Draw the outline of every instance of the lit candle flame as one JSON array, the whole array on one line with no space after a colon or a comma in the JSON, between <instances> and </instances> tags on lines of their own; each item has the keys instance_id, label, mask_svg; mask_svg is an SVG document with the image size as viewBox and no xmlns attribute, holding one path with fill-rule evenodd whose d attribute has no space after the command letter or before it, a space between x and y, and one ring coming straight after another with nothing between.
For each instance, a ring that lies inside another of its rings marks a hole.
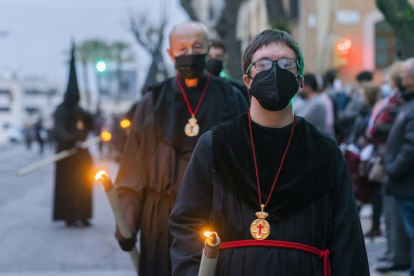
<instances>
[{"instance_id":1,"label":"lit candle flame","mask_svg":"<svg viewBox=\"0 0 414 276\"><path fill-rule=\"evenodd\" d=\"M101 133L101 137L104 142L106 142L110 141L112 137L111 133L107 132L108 131L104 131Z\"/></svg>"},{"instance_id":2,"label":"lit candle flame","mask_svg":"<svg viewBox=\"0 0 414 276\"><path fill-rule=\"evenodd\" d=\"M205 231L204 234L205 237L209 238L212 233L213 232L207 231Z\"/></svg>"},{"instance_id":3,"label":"lit candle flame","mask_svg":"<svg viewBox=\"0 0 414 276\"><path fill-rule=\"evenodd\" d=\"M121 128L125 129L129 127L130 127L131 123L130 120L126 119L122 119L124 120L121 120L120 124Z\"/></svg>"},{"instance_id":4,"label":"lit candle flame","mask_svg":"<svg viewBox=\"0 0 414 276\"><path fill-rule=\"evenodd\" d=\"M103 178L104 176L107 177L107 175L105 171L104 170L100 170L102 171L97 172L95 176L95 181L97 181Z\"/></svg>"}]
</instances>

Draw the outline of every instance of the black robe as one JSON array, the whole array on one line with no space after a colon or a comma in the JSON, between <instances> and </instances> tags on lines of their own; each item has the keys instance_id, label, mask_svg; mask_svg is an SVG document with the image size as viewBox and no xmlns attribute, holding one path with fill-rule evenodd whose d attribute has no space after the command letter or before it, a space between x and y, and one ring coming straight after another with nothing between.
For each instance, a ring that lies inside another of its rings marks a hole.
<instances>
[{"instance_id":1,"label":"black robe","mask_svg":"<svg viewBox=\"0 0 414 276\"><path fill-rule=\"evenodd\" d=\"M369 269L363 236L353 194L349 173L344 159L335 141L320 132L303 118L298 117L292 141L273 194L265 211L269 213L270 235L267 239L301 243L323 250L330 249L330 262L333 276L362 276L369 275ZM204 242L203 231L208 230L217 232L222 242L251 239L250 228L251 224L256 218L255 213L260 211L252 150L248 127L248 115L244 114L215 128L201 137L185 174L176 202L169 220L170 232L175 239L171 249L173 275L182 276L197 275ZM216 275L234 275L323 276L323 261L316 256L305 252L288 249L257 247L245 247L220 251ZM257 157L262 199L264 204L269 193L289 137L292 125L280 129L266 128L252 122L252 126Z\"/></svg>"},{"instance_id":2,"label":"black robe","mask_svg":"<svg viewBox=\"0 0 414 276\"><path fill-rule=\"evenodd\" d=\"M200 134L195 137L186 137L184 128L191 116L175 78L171 78L152 88L137 105L132 123L132 127L128 135L116 181L116 188L125 213L131 205L135 209L134 216L136 230L141 230L141 257L139 275L171 275L171 264L169 251L172 240L168 228L168 218L172 209L183 176L194 149L200 136L212 127L232 118L247 110L248 106L242 95L233 91L232 86L225 80L212 76L208 88L196 118L200 127ZM205 86L206 78L203 78L196 88L185 88L188 97L192 108L194 110ZM180 80L184 87L184 81Z\"/></svg>"},{"instance_id":3,"label":"black robe","mask_svg":"<svg viewBox=\"0 0 414 276\"><path fill-rule=\"evenodd\" d=\"M64 220L69 221L86 220L92 217L92 186L93 182L92 159L89 153L88 149L79 149L77 153L56 163L56 169L53 220ZM92 117L76 104L71 104L63 103L56 108L55 115L55 127L54 134L58 144L57 152L73 148L77 142L81 142L86 139L88 132L93 129L93 122ZM78 130L77 125L78 121L82 121L84 126L84 130Z\"/></svg>"}]
</instances>

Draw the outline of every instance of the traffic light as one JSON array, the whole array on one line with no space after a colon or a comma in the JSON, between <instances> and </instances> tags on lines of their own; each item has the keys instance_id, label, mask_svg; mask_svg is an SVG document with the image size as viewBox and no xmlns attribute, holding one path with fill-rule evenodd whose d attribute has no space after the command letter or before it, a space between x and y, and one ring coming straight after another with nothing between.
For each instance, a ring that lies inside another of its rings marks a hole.
<instances>
[{"instance_id":1,"label":"traffic light","mask_svg":"<svg viewBox=\"0 0 414 276\"><path fill-rule=\"evenodd\" d=\"M335 42L335 48L333 52L333 66L334 68L338 68L346 66L349 62L349 55L352 47L352 43L351 39L347 38L343 39L337 39Z\"/></svg>"},{"instance_id":2,"label":"traffic light","mask_svg":"<svg viewBox=\"0 0 414 276\"><path fill-rule=\"evenodd\" d=\"M98 63L97 61L96 67L97 71L102 72L104 72L107 68L107 66L105 62L103 61L99 61Z\"/></svg>"}]
</instances>

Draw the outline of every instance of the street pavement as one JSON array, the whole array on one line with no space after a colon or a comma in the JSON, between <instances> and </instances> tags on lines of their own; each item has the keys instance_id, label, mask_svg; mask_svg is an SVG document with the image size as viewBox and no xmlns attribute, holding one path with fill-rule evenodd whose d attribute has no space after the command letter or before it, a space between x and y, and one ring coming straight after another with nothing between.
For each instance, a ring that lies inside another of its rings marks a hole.
<instances>
[{"instance_id":1,"label":"street pavement","mask_svg":"<svg viewBox=\"0 0 414 276\"><path fill-rule=\"evenodd\" d=\"M54 166L50 165L23 177L17 177L15 173L18 169L41 159L35 147L29 152L21 144L6 148L0 149L0 276L7 276L85 276L109 275L118 276L131 276L135 275L132 264L127 253L121 251L113 235L115 227L113 216L104 191L98 183L93 186L93 214L92 227L84 228L67 228L63 222L52 222L52 205L54 186ZM105 168L112 177L116 172L116 166L106 161L95 158L95 168ZM45 155L46 157L54 153L49 149Z\"/></svg>"},{"instance_id":2,"label":"street pavement","mask_svg":"<svg viewBox=\"0 0 414 276\"><path fill-rule=\"evenodd\" d=\"M131 262L127 253L121 251L113 235L115 227L113 216L104 192L100 185L96 183L93 189L93 212L92 227L84 228L66 228L63 222L52 222L52 205L54 185L54 165L49 165L23 177L16 176L16 170L41 159L35 146L29 151L22 145L12 145L7 147L0 147L0 276L130 276L136 275ZM380 238L374 241L366 240L372 276L380 276L374 270L376 260L385 250L385 240ZM99 158L97 153L93 149L95 170L106 169L113 179L116 174L118 165L108 160ZM361 221L364 231L368 231L370 226L370 217L363 217ZM395 276L407 276L408 273L391 273L382 275ZM54 152L50 149L45 152L44 156L50 156Z\"/></svg>"}]
</instances>

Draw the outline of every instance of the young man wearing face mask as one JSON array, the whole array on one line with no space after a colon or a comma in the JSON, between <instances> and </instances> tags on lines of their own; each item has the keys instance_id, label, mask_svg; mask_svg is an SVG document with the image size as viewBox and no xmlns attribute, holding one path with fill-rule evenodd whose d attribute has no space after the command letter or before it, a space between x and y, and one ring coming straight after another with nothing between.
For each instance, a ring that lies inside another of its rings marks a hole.
<instances>
[{"instance_id":1,"label":"young man wearing face mask","mask_svg":"<svg viewBox=\"0 0 414 276\"><path fill-rule=\"evenodd\" d=\"M137 105L125 146L116 182L116 186L126 219L133 233L133 239L124 240L118 230L116 236L122 248L127 251L133 247L136 241L136 233L141 229L141 255L139 275L158 275L163 276L171 274L171 264L169 250L172 240L168 230L168 217L173 206L185 170L199 137L213 126L240 114L248 109L242 94L234 92L231 85L226 81L206 73L205 67L207 59L208 41L206 29L200 22L185 22L174 27L169 35L170 47L168 51L177 71L176 76L154 86Z\"/></svg>"},{"instance_id":2,"label":"young man wearing face mask","mask_svg":"<svg viewBox=\"0 0 414 276\"><path fill-rule=\"evenodd\" d=\"M224 64L226 60L226 48L223 42L218 40L212 39L209 45L209 49L207 67L207 71L211 74L217 76L221 76L221 72L222 72L224 68ZM245 97L248 103L249 101L249 97L247 89L243 83L241 83L225 74L223 78L230 82L236 90L240 90Z\"/></svg>"},{"instance_id":3,"label":"young man wearing face mask","mask_svg":"<svg viewBox=\"0 0 414 276\"><path fill-rule=\"evenodd\" d=\"M369 276L369 270L364 240L353 194L350 176L344 159L335 141L302 118L295 116L292 104L296 93L302 84L303 58L297 43L288 33L277 30L266 30L256 36L247 47L243 57L244 81L251 96L251 106L248 112L216 127L202 136L193 155L185 175L173 210L169 219L171 233L175 239L171 248L173 275L188 276L198 274L203 244L202 231L209 229L218 233L222 242L216 271L216 275L343 276Z\"/></svg>"}]
</instances>

